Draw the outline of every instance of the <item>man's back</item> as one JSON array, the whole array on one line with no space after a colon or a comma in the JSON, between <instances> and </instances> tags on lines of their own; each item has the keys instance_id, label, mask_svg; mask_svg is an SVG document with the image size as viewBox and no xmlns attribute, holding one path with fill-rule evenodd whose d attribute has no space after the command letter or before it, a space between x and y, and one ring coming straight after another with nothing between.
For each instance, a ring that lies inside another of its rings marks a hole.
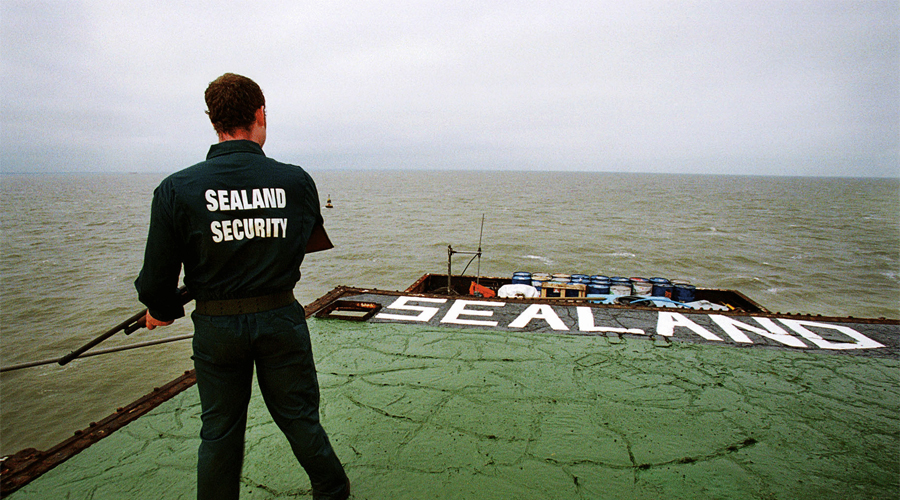
<instances>
[{"instance_id":1,"label":"man's back","mask_svg":"<svg viewBox=\"0 0 900 500\"><path fill-rule=\"evenodd\" d=\"M228 141L212 146L208 160L169 176L160 186L159 198L162 205L171 209L172 231L178 240L170 243L184 246L185 283L196 299L203 300L244 298L291 290L299 279L304 249L315 224L322 224L322 219L315 185L307 173L299 167L278 162L264 156L260 147L249 141Z\"/></svg>"},{"instance_id":2,"label":"man's back","mask_svg":"<svg viewBox=\"0 0 900 500\"><path fill-rule=\"evenodd\" d=\"M314 229L323 223L314 182L302 169L266 158L262 149L266 136L265 99L259 86L248 78L228 73L211 83L205 94L210 119L220 139L210 149L207 160L169 176L155 189L144 265L135 284L141 301L148 306L146 321L148 328L165 325L185 314L177 290L179 274L183 266L185 284L197 303L191 318L194 324L193 357L202 410L201 443L198 454L198 499L235 499L239 497L247 411L255 367L259 387L274 420L285 434L297 459L309 476L315 500L347 499L350 483L318 419L319 392L309 333L303 309L292 296L307 244Z\"/></svg>"}]
</instances>

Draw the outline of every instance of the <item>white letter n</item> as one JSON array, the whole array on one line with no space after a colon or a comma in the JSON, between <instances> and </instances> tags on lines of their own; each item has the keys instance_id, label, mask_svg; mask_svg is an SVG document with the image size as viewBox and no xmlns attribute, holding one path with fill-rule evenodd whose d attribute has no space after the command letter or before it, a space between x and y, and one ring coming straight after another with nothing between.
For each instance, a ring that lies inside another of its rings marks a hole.
<instances>
[{"instance_id":1,"label":"white letter n","mask_svg":"<svg viewBox=\"0 0 900 500\"><path fill-rule=\"evenodd\" d=\"M711 333L701 326L695 323L680 313L660 311L658 316L657 333L664 336L672 336L674 332L674 327L685 327L696 333L707 340L722 341L722 339Z\"/></svg>"}]
</instances>

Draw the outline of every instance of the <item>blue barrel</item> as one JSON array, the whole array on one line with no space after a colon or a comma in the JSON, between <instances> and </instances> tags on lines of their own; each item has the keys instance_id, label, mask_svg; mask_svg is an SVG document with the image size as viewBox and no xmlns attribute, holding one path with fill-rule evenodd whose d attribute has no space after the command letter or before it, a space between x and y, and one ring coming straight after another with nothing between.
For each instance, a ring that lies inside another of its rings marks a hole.
<instances>
[{"instance_id":1,"label":"blue barrel","mask_svg":"<svg viewBox=\"0 0 900 500\"><path fill-rule=\"evenodd\" d=\"M532 274L529 272L514 272L512 278L512 284L519 284L532 285Z\"/></svg>"},{"instance_id":2,"label":"blue barrel","mask_svg":"<svg viewBox=\"0 0 900 500\"><path fill-rule=\"evenodd\" d=\"M673 283L673 300L680 302L691 302L695 300L695 286L687 283Z\"/></svg>"},{"instance_id":3,"label":"blue barrel","mask_svg":"<svg viewBox=\"0 0 900 500\"><path fill-rule=\"evenodd\" d=\"M602 275L593 275L590 277L592 282L607 282L607 284L610 280L610 278L606 276Z\"/></svg>"},{"instance_id":4,"label":"blue barrel","mask_svg":"<svg viewBox=\"0 0 900 500\"><path fill-rule=\"evenodd\" d=\"M668 279L659 277L653 277L649 279L652 286L652 290L651 295L661 297L672 298L672 287L670 282Z\"/></svg>"},{"instance_id":5,"label":"blue barrel","mask_svg":"<svg viewBox=\"0 0 900 500\"><path fill-rule=\"evenodd\" d=\"M673 298L673 286L669 283L658 283L653 285L652 296L669 298Z\"/></svg>"},{"instance_id":6,"label":"blue barrel","mask_svg":"<svg viewBox=\"0 0 900 500\"><path fill-rule=\"evenodd\" d=\"M593 281L587 285L587 293L590 294L608 295L610 292L610 281L602 282L598 281Z\"/></svg>"},{"instance_id":7,"label":"blue barrel","mask_svg":"<svg viewBox=\"0 0 900 500\"><path fill-rule=\"evenodd\" d=\"M591 283L590 279L586 276L582 277L579 276L579 277L572 278L569 283L572 284L584 285L585 287Z\"/></svg>"},{"instance_id":8,"label":"blue barrel","mask_svg":"<svg viewBox=\"0 0 900 500\"><path fill-rule=\"evenodd\" d=\"M674 292L674 287L669 283L659 283L653 285L652 296L669 298L673 298Z\"/></svg>"}]
</instances>

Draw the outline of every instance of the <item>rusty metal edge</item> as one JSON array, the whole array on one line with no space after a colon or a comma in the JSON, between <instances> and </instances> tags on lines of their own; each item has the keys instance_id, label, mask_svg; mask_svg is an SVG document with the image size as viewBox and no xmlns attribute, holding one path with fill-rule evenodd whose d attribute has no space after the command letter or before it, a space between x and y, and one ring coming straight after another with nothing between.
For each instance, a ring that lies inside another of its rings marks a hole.
<instances>
[{"instance_id":1,"label":"rusty metal edge","mask_svg":"<svg viewBox=\"0 0 900 500\"><path fill-rule=\"evenodd\" d=\"M188 370L181 376L165 385L154 390L127 406L117 409L115 413L98 422L92 422L87 428L75 432L74 436L53 447L47 451L41 451L31 448L23 450L6 458L0 468L0 497L4 497L16 491L36 478L84 450L100 440L154 409L162 403L194 385L196 378L193 370Z\"/></svg>"},{"instance_id":2,"label":"rusty metal edge","mask_svg":"<svg viewBox=\"0 0 900 500\"><path fill-rule=\"evenodd\" d=\"M5 458L0 466L0 498L6 497L45 473L131 422L144 415L161 404L194 385L196 381L195 370L188 370L181 376L161 387L155 389L129 405L118 409L115 413L98 422L92 422L88 428L74 432L73 436L45 451L27 448ZM310 317L317 310L343 295L349 290L357 293L364 290L340 286L315 301L306 307L306 318Z\"/></svg>"},{"instance_id":3,"label":"rusty metal edge","mask_svg":"<svg viewBox=\"0 0 900 500\"><path fill-rule=\"evenodd\" d=\"M196 381L194 370L189 370L178 378L142 397L128 406L117 409L116 413L98 422L90 424L88 428L75 432L74 436L46 451L29 448L6 457L0 466L0 498L5 497L117 430L147 413L161 404L194 385ZM435 296L427 293L409 293L427 278L427 274L404 292L342 286L337 287L305 307L305 314L308 318L334 301L344 296L371 293L400 296L408 294L420 296ZM810 318L840 322L860 322L867 323L900 324L900 320L881 318L830 317L817 315L766 312L755 316L771 316ZM510 302L541 302L540 299L508 299L501 299ZM736 315L736 313L723 312L727 315ZM604 306L616 308L624 306ZM681 311L690 313L695 311Z\"/></svg>"}]
</instances>

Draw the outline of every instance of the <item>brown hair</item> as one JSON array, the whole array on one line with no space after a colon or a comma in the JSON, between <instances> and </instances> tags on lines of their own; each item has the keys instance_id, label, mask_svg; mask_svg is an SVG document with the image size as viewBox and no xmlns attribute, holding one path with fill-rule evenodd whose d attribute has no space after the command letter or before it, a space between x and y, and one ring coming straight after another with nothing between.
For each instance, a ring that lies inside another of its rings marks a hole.
<instances>
[{"instance_id":1,"label":"brown hair","mask_svg":"<svg viewBox=\"0 0 900 500\"><path fill-rule=\"evenodd\" d=\"M207 113L217 133L222 134L232 134L239 129L250 130L255 120L255 114L258 109L265 105L265 99L259 86L252 80L246 77L231 73L226 73L210 83L205 92L205 100L208 108Z\"/></svg>"}]
</instances>

